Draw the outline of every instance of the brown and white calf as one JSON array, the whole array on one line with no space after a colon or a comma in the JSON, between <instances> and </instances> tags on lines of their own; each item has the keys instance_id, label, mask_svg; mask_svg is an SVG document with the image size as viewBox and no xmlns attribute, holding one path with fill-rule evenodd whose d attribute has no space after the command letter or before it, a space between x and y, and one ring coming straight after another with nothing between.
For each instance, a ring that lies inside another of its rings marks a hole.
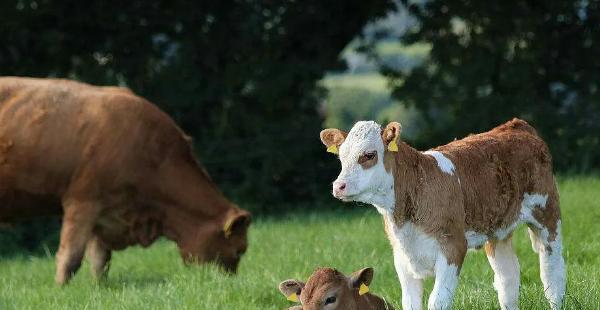
<instances>
[{"instance_id":1,"label":"brown and white calf","mask_svg":"<svg viewBox=\"0 0 600 310\"><path fill-rule=\"evenodd\" d=\"M428 302L428 309L450 309L465 254L468 248L480 248L485 245L487 257L495 273L494 283L502 309L517 309L520 281L518 260L512 247L511 234L519 224L524 223L529 226L529 232L534 250L539 253L540 272L545 294L553 309L560 308L565 293L566 273L562 252L559 197L552 170L551 156L547 146L528 123L517 118L487 132L467 137L422 153L399 140L402 126L394 121L384 128L372 121L357 122L348 134L335 128L321 131L321 139L331 152L338 151L343 170L333 184L333 195L344 201L358 201L373 204L383 216L387 235L392 245L395 265L402 289L403 309L422 309L423 279L434 275L435 283Z\"/></svg>"},{"instance_id":2,"label":"brown and white calf","mask_svg":"<svg viewBox=\"0 0 600 310\"><path fill-rule=\"evenodd\" d=\"M319 268L313 272L306 283L296 280L287 280L280 283L279 289L289 300L301 302L302 306L294 306L287 310L332 310L336 309L343 310L393 310L392 306L388 304L381 298L368 292L368 287L372 280L374 272L372 268L365 268L355 272L349 277L334 269L330 268Z\"/></svg>"}]
</instances>

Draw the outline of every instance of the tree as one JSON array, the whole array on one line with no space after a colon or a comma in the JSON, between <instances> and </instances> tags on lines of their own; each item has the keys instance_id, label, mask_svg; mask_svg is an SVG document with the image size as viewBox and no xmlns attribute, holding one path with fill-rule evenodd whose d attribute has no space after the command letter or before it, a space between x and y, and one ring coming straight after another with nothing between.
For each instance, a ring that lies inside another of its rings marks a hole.
<instances>
[{"instance_id":1,"label":"tree","mask_svg":"<svg viewBox=\"0 0 600 310\"><path fill-rule=\"evenodd\" d=\"M0 5L0 72L5 75L13 75L70 77L93 83L126 85L166 110L195 139L199 156L217 182L228 192L237 194L248 200L271 202L287 199L311 199L316 192L325 193L332 178L332 169L323 169L325 156L318 138L322 120L318 115L317 106L323 92L315 85L325 71L343 66L338 60L339 53L360 31L367 22L384 13L391 5L386 1L350 1L288 0L256 1L248 0L184 1L132 0L116 4L106 1L32 0L4 1Z\"/></svg>"},{"instance_id":2,"label":"tree","mask_svg":"<svg viewBox=\"0 0 600 310\"><path fill-rule=\"evenodd\" d=\"M402 37L403 43L430 42L432 46L429 58L422 66L408 72L402 72L385 67L382 71L399 85L393 90L393 95L417 107L426 119L428 126L418 139L418 145L430 147L473 132L484 131L515 116L531 122L548 143L554 156L554 162L561 169L576 169L582 171L600 167L600 57L600 3L596 1L539 1L517 0L490 2L458 0L442 1L429 1L419 4L403 0L403 3L418 20L419 26Z\"/></svg>"}]
</instances>

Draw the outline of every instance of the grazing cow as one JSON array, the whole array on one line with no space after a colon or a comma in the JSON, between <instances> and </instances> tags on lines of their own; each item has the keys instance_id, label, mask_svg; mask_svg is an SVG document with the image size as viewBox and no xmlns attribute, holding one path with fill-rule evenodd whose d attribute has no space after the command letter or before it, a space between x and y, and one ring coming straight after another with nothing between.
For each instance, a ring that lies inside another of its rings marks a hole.
<instances>
[{"instance_id":1,"label":"grazing cow","mask_svg":"<svg viewBox=\"0 0 600 310\"><path fill-rule=\"evenodd\" d=\"M485 248L488 259L495 273L494 283L502 309L517 309L520 281L518 260L512 247L511 234L520 223L527 223L534 250L539 253L540 271L545 294L553 309L560 308L565 293L566 273L562 252L559 198L552 170L551 156L547 146L528 123L517 118L487 132L467 137L425 152L419 152L400 140L401 125L393 121L383 129L375 122L357 122L348 134L335 128L321 131L321 139L331 152L338 152L343 169L333 184L333 195L344 201L358 201L373 204L383 216L387 235L392 245L395 265L402 289L403 309L422 309L423 278L435 276L435 283L428 302L429 309L450 309L465 254L468 248Z\"/></svg>"},{"instance_id":2,"label":"grazing cow","mask_svg":"<svg viewBox=\"0 0 600 310\"><path fill-rule=\"evenodd\" d=\"M173 120L151 103L123 88L111 87L98 87L66 80L19 78L0 78L0 222L38 215L63 214L57 262L56 281L60 284L66 283L79 267L85 251L94 275L100 278L107 270L112 250L119 250L131 245L150 246L160 235L176 242L185 262L216 262L229 271L235 272L240 258L247 246L246 232L250 221L250 214L234 205L224 197L194 157L189 140Z\"/></svg>"},{"instance_id":3,"label":"grazing cow","mask_svg":"<svg viewBox=\"0 0 600 310\"><path fill-rule=\"evenodd\" d=\"M368 287L372 280L374 272L372 268L365 268L355 272L349 277L347 277L337 270L330 268L320 268L315 270L306 283L296 280L285 280L279 284L279 289L289 300L301 302L302 306L294 306L287 310L316 310L323 309L331 310L335 309L344 310L384 310L389 309L393 310L392 306L386 303L383 299L368 292Z\"/></svg>"}]
</instances>

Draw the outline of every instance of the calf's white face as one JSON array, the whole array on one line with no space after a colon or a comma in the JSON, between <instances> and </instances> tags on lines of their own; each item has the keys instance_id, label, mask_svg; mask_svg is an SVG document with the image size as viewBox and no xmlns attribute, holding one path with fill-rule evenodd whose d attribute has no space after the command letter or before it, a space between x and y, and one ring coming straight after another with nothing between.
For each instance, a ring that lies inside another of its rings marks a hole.
<instances>
[{"instance_id":1,"label":"calf's white face","mask_svg":"<svg viewBox=\"0 0 600 310\"><path fill-rule=\"evenodd\" d=\"M384 168L384 157L387 146L392 140L386 139L386 132L390 130L395 132L393 138L394 144L400 129L399 123L392 123L382 131L381 126L373 121L362 121L356 123L348 134L336 129L326 129L321 132L321 139L330 151L338 149L342 168L341 172L333 184L332 192L335 197L345 201L358 201L375 204L387 205L393 197L393 176ZM388 129L393 124L394 129Z\"/></svg>"}]
</instances>

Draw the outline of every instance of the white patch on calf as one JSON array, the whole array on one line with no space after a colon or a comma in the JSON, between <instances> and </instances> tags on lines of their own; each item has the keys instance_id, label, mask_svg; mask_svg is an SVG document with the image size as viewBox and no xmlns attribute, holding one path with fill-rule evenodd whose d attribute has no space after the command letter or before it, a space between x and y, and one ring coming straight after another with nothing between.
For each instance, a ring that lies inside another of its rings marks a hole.
<instances>
[{"instance_id":1,"label":"white patch on calf","mask_svg":"<svg viewBox=\"0 0 600 310\"><path fill-rule=\"evenodd\" d=\"M411 276L416 279L422 279L434 275L436 260L441 255L441 249L437 240L422 232L413 224L409 222L405 223L399 228L394 224L392 216L386 216L385 220L388 227L388 231L393 250L394 260L402 264L407 271L410 272Z\"/></svg>"},{"instance_id":2,"label":"white patch on calf","mask_svg":"<svg viewBox=\"0 0 600 310\"><path fill-rule=\"evenodd\" d=\"M546 207L547 199L548 199L548 195L543 195L536 193L524 193L523 200L521 205L522 209L526 207L532 209L532 208L537 206L543 209Z\"/></svg>"},{"instance_id":3,"label":"white patch on calf","mask_svg":"<svg viewBox=\"0 0 600 310\"><path fill-rule=\"evenodd\" d=\"M546 235L547 233L547 229L533 217L533 209L537 207L537 208L544 209L546 206L548 195L544 195L536 193L524 193L523 200L521 204L520 219L521 222L525 222L530 224L541 230L546 229Z\"/></svg>"},{"instance_id":4,"label":"white patch on calf","mask_svg":"<svg viewBox=\"0 0 600 310\"><path fill-rule=\"evenodd\" d=\"M438 151L425 151L427 152L423 152L423 154L433 156L437 162L437 164L441 171L445 173L450 175L454 175L455 167L451 160L449 159L440 152Z\"/></svg>"},{"instance_id":5,"label":"white patch on calf","mask_svg":"<svg viewBox=\"0 0 600 310\"><path fill-rule=\"evenodd\" d=\"M483 246L488 239L487 235L473 231L468 231L466 232L465 233L465 237L467 241L468 247L469 248L478 248Z\"/></svg>"}]
</instances>

